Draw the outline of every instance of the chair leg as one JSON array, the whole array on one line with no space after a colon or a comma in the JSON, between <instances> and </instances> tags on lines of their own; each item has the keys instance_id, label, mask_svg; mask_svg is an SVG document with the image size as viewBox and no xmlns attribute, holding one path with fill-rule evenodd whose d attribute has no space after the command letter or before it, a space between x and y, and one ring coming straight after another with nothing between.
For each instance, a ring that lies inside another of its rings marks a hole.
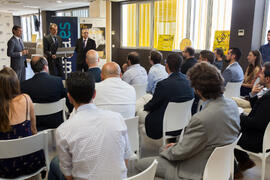
<instances>
[{"instance_id":1,"label":"chair leg","mask_svg":"<svg viewBox=\"0 0 270 180\"><path fill-rule=\"evenodd\" d=\"M263 158L262 161L262 165L261 169L262 167L261 174L261 180L264 180L265 174L265 170L266 166L265 168L266 162L266 158Z\"/></svg>"}]
</instances>

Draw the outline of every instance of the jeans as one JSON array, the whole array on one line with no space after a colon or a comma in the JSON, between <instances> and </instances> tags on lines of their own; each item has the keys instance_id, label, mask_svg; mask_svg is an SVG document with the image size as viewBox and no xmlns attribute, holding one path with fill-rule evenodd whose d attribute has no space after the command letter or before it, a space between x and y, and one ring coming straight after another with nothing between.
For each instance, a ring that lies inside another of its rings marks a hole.
<instances>
[{"instance_id":1,"label":"jeans","mask_svg":"<svg viewBox=\"0 0 270 180\"><path fill-rule=\"evenodd\" d=\"M48 180L66 180L66 179L60 169L59 164L59 160L57 156L55 157L54 157L50 164L50 169L48 175Z\"/></svg>"}]
</instances>

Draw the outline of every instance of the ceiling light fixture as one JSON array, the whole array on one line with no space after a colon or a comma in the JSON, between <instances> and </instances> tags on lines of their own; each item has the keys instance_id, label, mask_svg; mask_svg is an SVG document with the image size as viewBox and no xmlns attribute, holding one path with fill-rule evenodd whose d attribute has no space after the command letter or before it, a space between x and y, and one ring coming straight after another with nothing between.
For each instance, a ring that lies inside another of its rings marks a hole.
<instances>
[{"instance_id":1,"label":"ceiling light fixture","mask_svg":"<svg viewBox=\"0 0 270 180\"><path fill-rule=\"evenodd\" d=\"M56 3L63 3L63 1L59 0L57 0Z\"/></svg>"}]
</instances>

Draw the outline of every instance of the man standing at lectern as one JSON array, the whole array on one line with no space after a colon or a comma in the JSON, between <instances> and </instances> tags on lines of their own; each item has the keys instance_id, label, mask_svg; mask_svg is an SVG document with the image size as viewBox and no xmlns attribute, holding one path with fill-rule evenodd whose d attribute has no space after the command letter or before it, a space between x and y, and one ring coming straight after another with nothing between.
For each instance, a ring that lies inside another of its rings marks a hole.
<instances>
[{"instance_id":1,"label":"man standing at lectern","mask_svg":"<svg viewBox=\"0 0 270 180\"><path fill-rule=\"evenodd\" d=\"M25 79L25 75L26 57L27 53L28 55L28 50L25 50L23 42L21 38L22 34L22 28L19 26L15 25L12 29L13 36L11 38L8 42L7 46L8 46L7 52L7 56L9 56L11 60L10 62L10 66L16 73L20 82L24 81Z\"/></svg>"},{"instance_id":2,"label":"man standing at lectern","mask_svg":"<svg viewBox=\"0 0 270 180\"><path fill-rule=\"evenodd\" d=\"M88 37L89 31L88 29L82 29L82 37L76 41L75 52L77 53L76 66L76 70L78 71L82 71L82 69L83 69L85 73L88 69L88 65L86 63L86 54L90 49L96 50L96 45L95 41L91 39Z\"/></svg>"},{"instance_id":3,"label":"man standing at lectern","mask_svg":"<svg viewBox=\"0 0 270 180\"><path fill-rule=\"evenodd\" d=\"M56 57L56 54L58 47L63 47L62 40L62 38L61 37L57 35L58 29L57 25L55 23L51 23L49 28L50 34L44 37L43 41L44 51L44 56L47 58L49 67L49 71L51 75L53 75L63 77L63 69L62 58L60 58Z\"/></svg>"}]
</instances>

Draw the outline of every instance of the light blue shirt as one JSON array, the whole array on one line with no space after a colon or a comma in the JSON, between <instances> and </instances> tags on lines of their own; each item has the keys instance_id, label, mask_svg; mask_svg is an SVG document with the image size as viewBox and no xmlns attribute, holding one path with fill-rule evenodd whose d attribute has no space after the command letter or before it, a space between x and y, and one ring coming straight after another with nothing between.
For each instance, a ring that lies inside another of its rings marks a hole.
<instances>
[{"instance_id":1,"label":"light blue shirt","mask_svg":"<svg viewBox=\"0 0 270 180\"><path fill-rule=\"evenodd\" d=\"M126 72L124 73L122 78L123 80L124 81L131 85L138 84L147 84L147 73L144 67L140 66L140 64L136 64L129 66Z\"/></svg>"},{"instance_id":2,"label":"light blue shirt","mask_svg":"<svg viewBox=\"0 0 270 180\"><path fill-rule=\"evenodd\" d=\"M160 64L154 64L150 69L148 75L148 83L146 91L148 93L154 94L155 88L156 88L156 84L160 81L168 77L168 75L165 69L165 66L164 66Z\"/></svg>"}]
</instances>

